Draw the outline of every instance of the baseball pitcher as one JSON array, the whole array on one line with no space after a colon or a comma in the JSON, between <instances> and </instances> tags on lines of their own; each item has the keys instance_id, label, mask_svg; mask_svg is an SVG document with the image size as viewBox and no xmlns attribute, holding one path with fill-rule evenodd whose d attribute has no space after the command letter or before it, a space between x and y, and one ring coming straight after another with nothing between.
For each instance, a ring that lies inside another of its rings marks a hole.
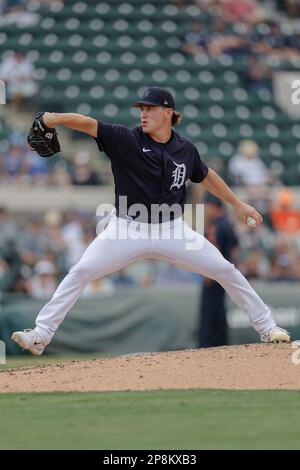
<instances>
[{"instance_id":1,"label":"baseball pitcher","mask_svg":"<svg viewBox=\"0 0 300 470\"><path fill-rule=\"evenodd\" d=\"M233 206L240 219L246 224L249 217L255 220L256 225L262 223L262 217L253 207L242 202L218 175L203 162L195 146L172 129L179 122L181 117L175 106L174 98L167 90L157 87L147 89L140 100L132 105L140 109L141 125L132 129L121 125L111 125L83 115L70 113L38 113L28 135L29 145L43 157L48 157L61 150L55 126L63 125L68 128L89 134L96 140L99 150L105 152L110 159L115 185L115 210L105 228L88 247L77 264L73 266L58 287L52 298L39 312L34 329L14 332L11 339L22 348L27 349L34 355L41 355L68 313L88 283L123 268L131 262L147 258L162 260L217 281L226 291L240 308L246 311L251 323L263 342L290 342L289 333L276 325L270 310L243 276L207 239L184 222L183 213L186 196L186 180L201 184L211 193Z\"/></svg>"}]
</instances>

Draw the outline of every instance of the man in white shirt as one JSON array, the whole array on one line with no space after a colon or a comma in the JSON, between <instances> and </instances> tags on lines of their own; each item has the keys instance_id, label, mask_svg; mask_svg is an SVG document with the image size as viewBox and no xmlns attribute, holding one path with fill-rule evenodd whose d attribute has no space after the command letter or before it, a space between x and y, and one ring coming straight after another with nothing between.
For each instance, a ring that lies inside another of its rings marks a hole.
<instances>
[{"instance_id":1,"label":"man in white shirt","mask_svg":"<svg viewBox=\"0 0 300 470\"><path fill-rule=\"evenodd\" d=\"M249 140L244 140L239 145L237 154L233 156L229 162L229 170L230 176L234 184L246 186L264 186L270 182L269 170L259 156L259 148L255 141Z\"/></svg>"},{"instance_id":2,"label":"man in white shirt","mask_svg":"<svg viewBox=\"0 0 300 470\"><path fill-rule=\"evenodd\" d=\"M12 56L6 57L0 65L0 79L6 83L8 100L9 101L16 106L25 98L30 98L37 92L38 86L34 80L35 76L35 69L32 63L25 58L21 52L15 52Z\"/></svg>"}]
</instances>

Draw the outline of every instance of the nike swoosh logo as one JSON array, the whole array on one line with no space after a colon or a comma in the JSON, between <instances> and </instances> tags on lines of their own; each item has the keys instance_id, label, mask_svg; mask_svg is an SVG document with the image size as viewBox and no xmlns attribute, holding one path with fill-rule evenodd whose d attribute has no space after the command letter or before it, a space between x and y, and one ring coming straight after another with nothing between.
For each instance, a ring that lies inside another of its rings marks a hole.
<instances>
[{"instance_id":1,"label":"nike swoosh logo","mask_svg":"<svg viewBox=\"0 0 300 470\"><path fill-rule=\"evenodd\" d=\"M144 152L148 152L152 150L150 149L146 149L144 146L142 150Z\"/></svg>"}]
</instances>

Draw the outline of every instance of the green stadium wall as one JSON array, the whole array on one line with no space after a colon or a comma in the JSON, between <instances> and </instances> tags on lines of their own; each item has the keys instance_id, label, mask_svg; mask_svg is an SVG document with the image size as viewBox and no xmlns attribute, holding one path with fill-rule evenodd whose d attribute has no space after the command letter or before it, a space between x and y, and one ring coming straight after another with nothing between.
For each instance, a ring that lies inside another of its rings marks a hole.
<instances>
[{"instance_id":1,"label":"green stadium wall","mask_svg":"<svg viewBox=\"0 0 300 470\"><path fill-rule=\"evenodd\" d=\"M109 355L187 349L197 347L197 337L199 326L198 304L200 297L200 288L195 287L157 288L119 288L116 294L90 299L80 299L69 313L47 349L48 354L101 353ZM259 283L254 286L267 304L271 306L275 318L279 325L288 329L292 334L293 339L300 338L300 316L299 283ZM6 344L7 355L25 354L10 339L12 332L16 330L33 327L36 315L45 302L17 296L3 296L1 301L0 322L0 337ZM250 325L246 313L240 310L228 298L228 320L230 327L230 344L239 344L256 342L260 339Z\"/></svg>"}]
</instances>

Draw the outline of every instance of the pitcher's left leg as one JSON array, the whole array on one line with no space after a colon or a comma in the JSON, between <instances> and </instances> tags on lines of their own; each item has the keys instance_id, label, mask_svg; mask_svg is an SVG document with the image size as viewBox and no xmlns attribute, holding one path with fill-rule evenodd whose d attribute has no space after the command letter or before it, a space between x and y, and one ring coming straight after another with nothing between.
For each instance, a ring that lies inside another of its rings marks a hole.
<instances>
[{"instance_id":1,"label":"pitcher's left leg","mask_svg":"<svg viewBox=\"0 0 300 470\"><path fill-rule=\"evenodd\" d=\"M270 308L267 306L245 278L235 266L224 258L218 249L200 234L194 231L186 224L184 223L183 236L178 239L173 239L172 235L170 240L159 239L154 242L154 252L165 258L169 262L190 271L196 272L217 281L225 289L232 299L239 307L247 312L251 323L257 332L260 334L263 341L272 341L276 340L285 341L289 341L288 333L279 332L274 336L270 336L270 332L275 329L280 330L272 317ZM268 332L268 337L265 336Z\"/></svg>"}]
</instances>

